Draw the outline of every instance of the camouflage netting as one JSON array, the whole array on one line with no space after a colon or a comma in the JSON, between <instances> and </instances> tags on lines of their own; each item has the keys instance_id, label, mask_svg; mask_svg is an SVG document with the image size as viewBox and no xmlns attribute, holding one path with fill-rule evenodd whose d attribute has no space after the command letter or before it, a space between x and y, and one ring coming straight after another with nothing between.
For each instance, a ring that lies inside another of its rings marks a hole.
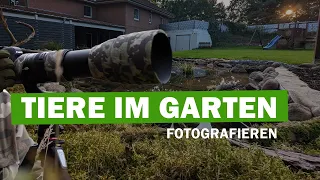
<instances>
[{"instance_id":1,"label":"camouflage netting","mask_svg":"<svg viewBox=\"0 0 320 180\"><path fill-rule=\"evenodd\" d=\"M14 179L18 171L19 165L23 160L29 149L34 143L34 142L28 134L24 125L12 125L11 120L11 111L10 94L4 90L0 95L0 153L0 168L4 168L3 169L4 180L9 180Z\"/></svg>"}]
</instances>

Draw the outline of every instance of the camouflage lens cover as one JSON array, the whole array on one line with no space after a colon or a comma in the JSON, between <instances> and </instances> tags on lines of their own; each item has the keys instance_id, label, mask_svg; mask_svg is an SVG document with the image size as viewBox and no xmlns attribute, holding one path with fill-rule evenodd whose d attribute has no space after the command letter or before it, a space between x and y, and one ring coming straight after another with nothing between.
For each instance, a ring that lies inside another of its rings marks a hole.
<instances>
[{"instance_id":1,"label":"camouflage lens cover","mask_svg":"<svg viewBox=\"0 0 320 180\"><path fill-rule=\"evenodd\" d=\"M111 81L116 82L135 84L150 83L150 84L157 83L166 83L170 80L172 61L172 53L169 40L164 31L160 30L154 30L150 31L144 31L120 36L117 38L109 40L92 48L89 55L89 68L94 78L103 79L107 79Z\"/></svg>"}]
</instances>

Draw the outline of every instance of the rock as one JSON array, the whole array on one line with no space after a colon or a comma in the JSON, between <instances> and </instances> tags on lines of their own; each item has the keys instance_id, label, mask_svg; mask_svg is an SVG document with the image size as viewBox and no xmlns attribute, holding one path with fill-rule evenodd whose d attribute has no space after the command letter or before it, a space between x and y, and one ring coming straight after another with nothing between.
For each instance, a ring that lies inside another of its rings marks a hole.
<instances>
[{"instance_id":1,"label":"rock","mask_svg":"<svg viewBox=\"0 0 320 180\"><path fill-rule=\"evenodd\" d=\"M247 72L243 66L238 64L232 68L231 71L233 73L247 73Z\"/></svg>"},{"instance_id":2,"label":"rock","mask_svg":"<svg viewBox=\"0 0 320 180\"><path fill-rule=\"evenodd\" d=\"M207 90L211 91L210 90L216 89L216 85L209 85L211 86L207 86Z\"/></svg>"},{"instance_id":3,"label":"rock","mask_svg":"<svg viewBox=\"0 0 320 180\"><path fill-rule=\"evenodd\" d=\"M177 75L178 76L183 74L183 70L180 68L176 66L173 66L171 70L171 74L173 75Z\"/></svg>"},{"instance_id":4,"label":"rock","mask_svg":"<svg viewBox=\"0 0 320 180\"><path fill-rule=\"evenodd\" d=\"M256 83L257 83L261 82L264 78L264 76L262 72L260 71L255 71L257 72L253 72L249 75L249 79L251 79Z\"/></svg>"},{"instance_id":5,"label":"rock","mask_svg":"<svg viewBox=\"0 0 320 180\"><path fill-rule=\"evenodd\" d=\"M290 103L294 103L294 102L290 94L288 94L288 101L289 105Z\"/></svg>"},{"instance_id":6,"label":"rock","mask_svg":"<svg viewBox=\"0 0 320 180\"><path fill-rule=\"evenodd\" d=\"M46 91L46 88L42 86L38 87L41 91Z\"/></svg>"},{"instance_id":7,"label":"rock","mask_svg":"<svg viewBox=\"0 0 320 180\"><path fill-rule=\"evenodd\" d=\"M232 65L225 63L217 63L218 68L219 67L228 68L232 68Z\"/></svg>"},{"instance_id":8,"label":"rock","mask_svg":"<svg viewBox=\"0 0 320 180\"><path fill-rule=\"evenodd\" d=\"M278 72L270 72L268 73L263 73L264 78L268 78L268 77L272 78L276 78L279 74Z\"/></svg>"},{"instance_id":9,"label":"rock","mask_svg":"<svg viewBox=\"0 0 320 180\"><path fill-rule=\"evenodd\" d=\"M260 82L258 84L259 87L261 88L265 83L267 81L270 79L275 79L271 77L264 77L264 79ZM250 80L250 79L249 78L249 80Z\"/></svg>"},{"instance_id":10,"label":"rock","mask_svg":"<svg viewBox=\"0 0 320 180\"><path fill-rule=\"evenodd\" d=\"M207 74L206 70L199 68L194 68L193 71L193 77L198 78L204 77L208 75Z\"/></svg>"},{"instance_id":11,"label":"rock","mask_svg":"<svg viewBox=\"0 0 320 180\"><path fill-rule=\"evenodd\" d=\"M84 92L76 88L71 88L71 92Z\"/></svg>"},{"instance_id":12,"label":"rock","mask_svg":"<svg viewBox=\"0 0 320 180\"><path fill-rule=\"evenodd\" d=\"M58 83L56 82L52 83L46 83L42 86L47 90L45 91L58 92L66 92L66 88Z\"/></svg>"},{"instance_id":13,"label":"rock","mask_svg":"<svg viewBox=\"0 0 320 180\"><path fill-rule=\"evenodd\" d=\"M263 72L264 73L269 73L276 72L274 67L270 67L266 68Z\"/></svg>"},{"instance_id":14,"label":"rock","mask_svg":"<svg viewBox=\"0 0 320 180\"><path fill-rule=\"evenodd\" d=\"M300 65L299 66L299 67L304 68L311 68L315 66L316 66L316 64L308 63L304 63Z\"/></svg>"},{"instance_id":15,"label":"rock","mask_svg":"<svg viewBox=\"0 0 320 180\"><path fill-rule=\"evenodd\" d=\"M320 71L320 65L314 67L312 67L311 70L316 71Z\"/></svg>"},{"instance_id":16,"label":"rock","mask_svg":"<svg viewBox=\"0 0 320 180\"><path fill-rule=\"evenodd\" d=\"M275 79L270 79L268 80L262 85L261 90L278 90L280 89L280 85L278 81Z\"/></svg>"},{"instance_id":17,"label":"rock","mask_svg":"<svg viewBox=\"0 0 320 180\"><path fill-rule=\"evenodd\" d=\"M211 68L212 69L215 67L213 63L209 63L208 65L207 63L207 67Z\"/></svg>"},{"instance_id":18,"label":"rock","mask_svg":"<svg viewBox=\"0 0 320 180\"><path fill-rule=\"evenodd\" d=\"M205 60L199 59L197 60L196 60L195 64L198 65L206 65L207 63Z\"/></svg>"},{"instance_id":19,"label":"rock","mask_svg":"<svg viewBox=\"0 0 320 180\"><path fill-rule=\"evenodd\" d=\"M253 84L254 83L250 83L246 85L245 88L247 90L259 90L259 87Z\"/></svg>"},{"instance_id":20,"label":"rock","mask_svg":"<svg viewBox=\"0 0 320 180\"><path fill-rule=\"evenodd\" d=\"M237 85L231 84L221 84L223 85L219 85L216 87L216 91L233 90L237 89Z\"/></svg>"},{"instance_id":21,"label":"rock","mask_svg":"<svg viewBox=\"0 0 320 180\"><path fill-rule=\"evenodd\" d=\"M311 110L311 111L313 115L313 117L320 117L320 107L313 107Z\"/></svg>"},{"instance_id":22,"label":"rock","mask_svg":"<svg viewBox=\"0 0 320 180\"><path fill-rule=\"evenodd\" d=\"M310 120L312 118L312 114L309 108L306 107L300 104L296 103L291 103L290 105L289 103L288 112L289 116L288 116L290 121L301 121Z\"/></svg>"},{"instance_id":23,"label":"rock","mask_svg":"<svg viewBox=\"0 0 320 180\"><path fill-rule=\"evenodd\" d=\"M220 76L231 75L231 73L229 71L225 70L220 70L222 71L218 71L217 75Z\"/></svg>"},{"instance_id":24,"label":"rock","mask_svg":"<svg viewBox=\"0 0 320 180\"><path fill-rule=\"evenodd\" d=\"M281 63L277 62L274 62L271 66L271 67L276 68L281 66Z\"/></svg>"}]
</instances>

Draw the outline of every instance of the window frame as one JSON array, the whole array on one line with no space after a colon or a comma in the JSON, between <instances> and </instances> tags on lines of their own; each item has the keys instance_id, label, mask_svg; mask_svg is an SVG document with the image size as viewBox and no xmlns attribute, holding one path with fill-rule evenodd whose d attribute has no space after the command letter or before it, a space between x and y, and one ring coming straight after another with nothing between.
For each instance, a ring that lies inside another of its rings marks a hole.
<instances>
[{"instance_id":1,"label":"window frame","mask_svg":"<svg viewBox=\"0 0 320 180\"><path fill-rule=\"evenodd\" d=\"M134 16L134 20L136 21L140 21L140 10L138 8L134 8L134 14L133 12ZM135 17L135 13L137 9L138 14L138 18Z\"/></svg>"},{"instance_id":2,"label":"window frame","mask_svg":"<svg viewBox=\"0 0 320 180\"><path fill-rule=\"evenodd\" d=\"M153 19L153 15L151 11L149 14L149 24L152 24Z\"/></svg>"},{"instance_id":3,"label":"window frame","mask_svg":"<svg viewBox=\"0 0 320 180\"><path fill-rule=\"evenodd\" d=\"M160 24L164 24L164 19L161 15L160 20Z\"/></svg>"},{"instance_id":4,"label":"window frame","mask_svg":"<svg viewBox=\"0 0 320 180\"><path fill-rule=\"evenodd\" d=\"M92 18L92 6L86 5L84 5L84 13L84 17L88 18ZM90 16L88 16L85 14L86 12L85 11L85 7L89 7L90 9Z\"/></svg>"}]
</instances>

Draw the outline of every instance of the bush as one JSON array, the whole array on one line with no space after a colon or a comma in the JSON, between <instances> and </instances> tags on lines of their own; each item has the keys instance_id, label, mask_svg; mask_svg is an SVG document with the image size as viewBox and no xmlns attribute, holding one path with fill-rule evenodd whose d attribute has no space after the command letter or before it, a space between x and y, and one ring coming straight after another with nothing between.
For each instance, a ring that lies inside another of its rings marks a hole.
<instances>
[{"instance_id":1,"label":"bush","mask_svg":"<svg viewBox=\"0 0 320 180\"><path fill-rule=\"evenodd\" d=\"M47 43L43 45L41 49L56 50L58 50L63 49L63 45L59 43L52 41L48 42Z\"/></svg>"}]
</instances>

